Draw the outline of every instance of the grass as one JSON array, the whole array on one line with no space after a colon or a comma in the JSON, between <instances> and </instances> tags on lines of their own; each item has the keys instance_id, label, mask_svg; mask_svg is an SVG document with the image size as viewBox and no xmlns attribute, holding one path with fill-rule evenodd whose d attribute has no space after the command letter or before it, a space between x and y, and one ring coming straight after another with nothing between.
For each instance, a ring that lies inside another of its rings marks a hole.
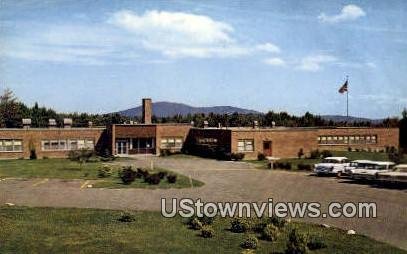
<instances>
[{"instance_id":1,"label":"grass","mask_svg":"<svg viewBox=\"0 0 407 254\"><path fill-rule=\"evenodd\" d=\"M373 152L367 152L361 151L357 152L353 151L352 152L344 151L332 151L333 156L346 157L351 160L355 160L362 159L380 161L387 161L389 160L388 155L387 153ZM312 159L300 158L302 159L294 158L291 158L287 159L282 159L278 161L281 162L286 162L291 163L292 167L292 170L298 170L297 165L300 164L308 164L313 166L313 165L322 161L322 159ZM257 164L256 168L263 169L267 168L267 161L249 161L252 163ZM404 156L404 163L407 163L407 156Z\"/></svg>"},{"instance_id":2,"label":"grass","mask_svg":"<svg viewBox=\"0 0 407 254\"><path fill-rule=\"evenodd\" d=\"M171 174L177 174L177 181L173 184L168 183L166 180L161 181L159 185L150 185L139 179L130 185L123 185L117 173L121 168L113 163L91 162L85 163L81 166L76 162L65 159L44 159L42 160L0 160L0 177L34 178L47 178L70 179L100 180L93 185L93 187L106 188L186 188L191 187L191 180L194 187L202 186L203 183L194 179L190 179L189 177L163 169L156 169L156 171L165 171ZM110 165L113 170L112 176L105 178L98 178L98 171L103 165Z\"/></svg>"},{"instance_id":3,"label":"grass","mask_svg":"<svg viewBox=\"0 0 407 254\"><path fill-rule=\"evenodd\" d=\"M177 217L169 219L164 218L157 212L134 212L135 221L126 223L118 221L122 213L121 211L114 211L90 209L4 207L0 207L0 221L2 226L0 232L0 253L239 253L243 251L240 245L246 234L233 233L229 230L230 226L230 219L216 219L213 225L215 237L206 239L199 236L199 231L188 229L183 218ZM312 224L292 222L279 236L276 242L271 242L260 240L259 246L255 253L283 253L285 249L289 227L296 227L300 232L322 236L327 247L313 252L314 253L407 253L402 250L361 235L348 235L342 230L331 228L325 228Z\"/></svg>"}]
</instances>

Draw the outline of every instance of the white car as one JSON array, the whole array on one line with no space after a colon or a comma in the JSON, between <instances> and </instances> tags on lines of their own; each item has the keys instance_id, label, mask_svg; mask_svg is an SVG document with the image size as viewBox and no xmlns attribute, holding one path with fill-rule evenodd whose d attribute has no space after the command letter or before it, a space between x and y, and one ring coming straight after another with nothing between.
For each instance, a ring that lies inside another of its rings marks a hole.
<instances>
[{"instance_id":1,"label":"white car","mask_svg":"<svg viewBox=\"0 0 407 254\"><path fill-rule=\"evenodd\" d=\"M377 179L381 181L395 183L407 183L407 164L400 164L396 166L395 166L393 171L383 172L379 172L377 175Z\"/></svg>"},{"instance_id":2,"label":"white car","mask_svg":"<svg viewBox=\"0 0 407 254\"><path fill-rule=\"evenodd\" d=\"M391 162L373 161L360 166L356 167L358 168L353 169L351 175L350 173L350 178L354 179L369 180L375 180L379 177L378 176L379 173L391 171L394 167L395 163Z\"/></svg>"},{"instance_id":3,"label":"white car","mask_svg":"<svg viewBox=\"0 0 407 254\"><path fill-rule=\"evenodd\" d=\"M339 178L345 171L345 166L349 166L349 162L348 158L344 157L325 157L322 162L314 165L314 171L318 176L323 175L337 175Z\"/></svg>"},{"instance_id":4,"label":"white car","mask_svg":"<svg viewBox=\"0 0 407 254\"><path fill-rule=\"evenodd\" d=\"M363 168L372 163L374 162L370 160L353 160L355 161L351 161L348 166L345 166L345 170L344 171L345 175L351 175L353 173L354 169L359 168Z\"/></svg>"}]
</instances>

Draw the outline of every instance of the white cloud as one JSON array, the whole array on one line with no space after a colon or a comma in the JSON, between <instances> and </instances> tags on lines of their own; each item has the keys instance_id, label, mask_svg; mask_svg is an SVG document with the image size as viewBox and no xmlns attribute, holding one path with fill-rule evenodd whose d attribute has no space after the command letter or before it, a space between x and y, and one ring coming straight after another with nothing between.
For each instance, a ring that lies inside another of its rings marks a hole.
<instances>
[{"instance_id":1,"label":"white cloud","mask_svg":"<svg viewBox=\"0 0 407 254\"><path fill-rule=\"evenodd\" d=\"M270 42L259 44L250 45L239 42L233 36L234 28L227 23L215 20L208 16L198 15L180 12L171 12L151 10L139 15L130 11L121 11L114 13L103 23L91 23L75 22L54 24L38 23L19 23L17 32L3 40L0 49L0 57L14 58L33 61L42 61L88 65L117 64L126 64L136 61L149 63L151 58L164 60L180 58L227 58L251 55L261 52L276 53L281 52L278 47Z\"/></svg>"},{"instance_id":2,"label":"white cloud","mask_svg":"<svg viewBox=\"0 0 407 254\"><path fill-rule=\"evenodd\" d=\"M245 55L250 53L250 48L239 46L232 37L233 27L226 23L214 20L208 16L191 14L182 12L152 11L147 11L141 15L126 10L114 13L108 22L121 28L125 29L139 38L144 48L160 52L166 56L175 58L180 57L196 57L200 58L213 57L228 57Z\"/></svg>"},{"instance_id":3,"label":"white cloud","mask_svg":"<svg viewBox=\"0 0 407 254\"><path fill-rule=\"evenodd\" d=\"M256 49L262 51L264 51L272 53L280 53L281 51L279 47L271 43L263 43L265 44L260 44L256 46Z\"/></svg>"},{"instance_id":4,"label":"white cloud","mask_svg":"<svg viewBox=\"0 0 407 254\"><path fill-rule=\"evenodd\" d=\"M340 13L336 15L326 15L325 13L321 13L318 17L318 18L321 22L328 23L335 23L355 20L366 15L365 11L360 7L356 5L351 4L343 7Z\"/></svg>"},{"instance_id":5,"label":"white cloud","mask_svg":"<svg viewBox=\"0 0 407 254\"><path fill-rule=\"evenodd\" d=\"M302 58L298 67L296 68L306 71L316 72L322 69L324 64L327 64L332 63L337 61L337 58L333 56L329 55L320 54L318 55L313 55Z\"/></svg>"},{"instance_id":6,"label":"white cloud","mask_svg":"<svg viewBox=\"0 0 407 254\"><path fill-rule=\"evenodd\" d=\"M264 60L264 64L265 63L269 65L276 66L282 66L280 67L286 66L286 62L283 59L275 57L276 58L269 58Z\"/></svg>"}]
</instances>

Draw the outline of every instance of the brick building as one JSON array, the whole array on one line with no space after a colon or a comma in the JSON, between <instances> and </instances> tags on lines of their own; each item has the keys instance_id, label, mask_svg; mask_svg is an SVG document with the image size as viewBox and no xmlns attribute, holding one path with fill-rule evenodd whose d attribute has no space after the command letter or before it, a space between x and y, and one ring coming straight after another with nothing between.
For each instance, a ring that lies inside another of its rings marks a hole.
<instances>
[{"instance_id":1,"label":"brick building","mask_svg":"<svg viewBox=\"0 0 407 254\"><path fill-rule=\"evenodd\" d=\"M29 158L30 151L34 150L39 158L48 157L65 157L70 150L83 149L108 150L115 156L125 156L135 154L159 154L164 150L175 152L184 150L202 155L214 150L226 153L244 153L246 159L256 159L259 153L269 156L278 157L296 157L301 148L306 155L315 149L324 150L340 150L355 149L373 151L385 150L387 146L399 148L399 129L395 128L289 128L285 127L259 128L256 124L251 128L207 128L196 128L189 124L153 124L151 120L153 114L151 99L143 99L142 124L115 124L107 127L71 128L72 123L71 119L64 119L64 128L56 128L55 120L50 119L48 128L30 128L31 119L23 119L23 129L0 129L0 159L11 158Z\"/></svg>"}]
</instances>

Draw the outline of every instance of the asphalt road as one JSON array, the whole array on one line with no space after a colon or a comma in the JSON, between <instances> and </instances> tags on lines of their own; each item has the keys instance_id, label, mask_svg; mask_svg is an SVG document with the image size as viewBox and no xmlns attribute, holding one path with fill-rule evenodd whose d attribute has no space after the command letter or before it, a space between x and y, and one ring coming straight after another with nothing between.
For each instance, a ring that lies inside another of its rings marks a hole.
<instances>
[{"instance_id":1,"label":"asphalt road","mask_svg":"<svg viewBox=\"0 0 407 254\"><path fill-rule=\"evenodd\" d=\"M273 198L273 202L291 202L295 201L310 202L320 202L324 209L330 202L375 202L377 206L377 218L306 218L302 220L328 224L345 229L351 229L379 240L407 249L407 190L403 189L378 187L374 185L355 183L349 180L325 177L318 177L305 173L264 170L255 169L252 164L240 162L223 162L196 158L182 159L147 157L132 161L119 163L124 164L131 164L136 166L149 165L153 159L154 165L173 170L204 182L204 186L197 188L175 189L98 189L86 188L87 184L93 184L82 180L35 179L24 180L20 179L3 179L0 183L0 204L8 202L18 205L33 206L94 208L111 209L150 210L161 210L160 198L190 198L195 199L200 198L204 201L223 202L234 201L267 202L268 198Z\"/></svg>"}]
</instances>

